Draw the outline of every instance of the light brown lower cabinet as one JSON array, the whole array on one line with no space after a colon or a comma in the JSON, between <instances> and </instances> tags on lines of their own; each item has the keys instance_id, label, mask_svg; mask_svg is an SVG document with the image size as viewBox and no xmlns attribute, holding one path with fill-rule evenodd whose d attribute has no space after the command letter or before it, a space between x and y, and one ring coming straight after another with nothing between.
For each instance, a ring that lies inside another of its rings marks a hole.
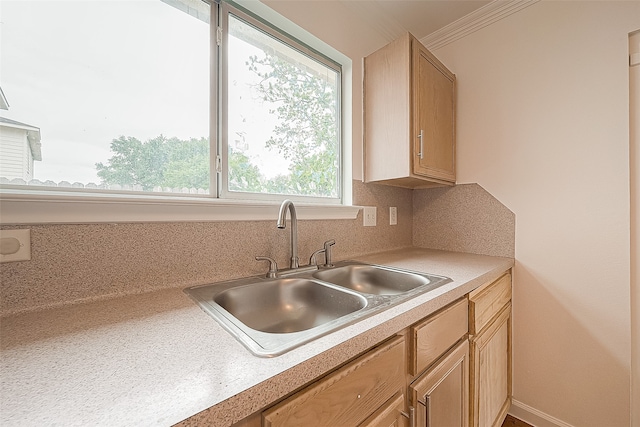
<instances>
[{"instance_id":1,"label":"light brown lower cabinet","mask_svg":"<svg viewBox=\"0 0 640 427\"><path fill-rule=\"evenodd\" d=\"M465 339L453 349L439 362L429 369L411 384L410 389L411 404L413 408L417 426L436 427L467 427L469 418L468 402L469 396L469 341Z\"/></svg>"},{"instance_id":2,"label":"light brown lower cabinet","mask_svg":"<svg viewBox=\"0 0 640 427\"><path fill-rule=\"evenodd\" d=\"M507 272L497 280L484 284L469 294L419 321L360 356L274 405L239 422L235 427L432 427L499 427L505 418L511 402L511 274Z\"/></svg>"},{"instance_id":3,"label":"light brown lower cabinet","mask_svg":"<svg viewBox=\"0 0 640 427\"><path fill-rule=\"evenodd\" d=\"M399 391L395 396L390 399L380 408L362 423L357 427L407 427L409 421L407 412L405 410L405 395Z\"/></svg>"},{"instance_id":4,"label":"light brown lower cabinet","mask_svg":"<svg viewBox=\"0 0 640 427\"><path fill-rule=\"evenodd\" d=\"M506 274L499 279L479 288L469 295L470 307L470 330L472 334L470 338L470 427L497 427L501 426L511 405L512 388L511 337L511 274Z\"/></svg>"},{"instance_id":5,"label":"light brown lower cabinet","mask_svg":"<svg viewBox=\"0 0 640 427\"><path fill-rule=\"evenodd\" d=\"M399 394L404 402L404 390L406 374L406 357L404 336L398 336L377 347L276 405L263 412L263 427L335 426L357 426L361 424L372 426L383 425L375 422L378 413L380 420L387 420L384 406L391 397Z\"/></svg>"},{"instance_id":6,"label":"light brown lower cabinet","mask_svg":"<svg viewBox=\"0 0 640 427\"><path fill-rule=\"evenodd\" d=\"M412 360L410 366L409 373L414 376L418 375L440 358L462 338L466 336L468 331L468 300L464 298L449 305L415 324L411 327L412 349L410 353Z\"/></svg>"},{"instance_id":7,"label":"light brown lower cabinet","mask_svg":"<svg viewBox=\"0 0 640 427\"><path fill-rule=\"evenodd\" d=\"M468 299L465 297L447 306L403 331L396 336L272 407L262 412L262 427L312 426L397 427L427 426L432 427L468 427L468 412L469 386ZM404 393L410 391L410 401Z\"/></svg>"}]
</instances>

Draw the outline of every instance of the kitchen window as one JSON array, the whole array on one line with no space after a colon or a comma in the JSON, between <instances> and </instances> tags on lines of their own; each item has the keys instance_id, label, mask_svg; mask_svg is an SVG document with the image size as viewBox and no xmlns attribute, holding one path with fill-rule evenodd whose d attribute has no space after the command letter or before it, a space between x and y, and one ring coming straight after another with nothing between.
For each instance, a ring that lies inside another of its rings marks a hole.
<instances>
[{"instance_id":1,"label":"kitchen window","mask_svg":"<svg viewBox=\"0 0 640 427\"><path fill-rule=\"evenodd\" d=\"M223 2L220 16L222 32L222 144L223 196L242 197L242 193L265 195L281 194L339 201L340 119L340 66L304 46L250 15Z\"/></svg>"},{"instance_id":2,"label":"kitchen window","mask_svg":"<svg viewBox=\"0 0 640 427\"><path fill-rule=\"evenodd\" d=\"M264 15L279 16L259 4L255 13L233 3L209 4L200 0L160 0L117 2L4 2L2 32L2 102L0 113L2 161L0 172L3 199L9 194L63 194L68 198L140 198L158 204L188 199L193 202L293 200L327 204L350 203L344 192L345 159L342 138L343 107L342 94L344 56L336 60L264 21ZM17 156L11 145L23 144L24 160L5 161L9 152Z\"/></svg>"}]
</instances>

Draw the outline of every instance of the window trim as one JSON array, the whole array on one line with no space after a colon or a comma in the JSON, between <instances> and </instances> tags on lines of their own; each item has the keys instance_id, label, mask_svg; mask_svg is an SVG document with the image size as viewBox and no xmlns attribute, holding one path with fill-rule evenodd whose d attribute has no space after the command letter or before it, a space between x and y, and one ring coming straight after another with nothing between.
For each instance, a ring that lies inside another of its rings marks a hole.
<instances>
[{"instance_id":1,"label":"window trim","mask_svg":"<svg viewBox=\"0 0 640 427\"><path fill-rule=\"evenodd\" d=\"M90 192L50 190L25 186L0 185L0 225L146 222L271 220L276 217L279 201L240 200L193 196L120 194L88 193ZM351 59L260 2L249 0L235 0L236 4L261 17L342 66L342 130L342 204L319 204L296 202L299 219L355 219L361 207L352 205L352 63ZM218 131L215 127L216 120L210 120L212 136ZM211 24L211 30L215 40L216 27ZM217 79L216 73L211 73L213 80ZM213 165L217 153L212 153ZM211 97L217 95L210 88Z\"/></svg>"},{"instance_id":2,"label":"window trim","mask_svg":"<svg viewBox=\"0 0 640 427\"><path fill-rule=\"evenodd\" d=\"M123 194L99 194L67 192L57 192L32 190L28 192L3 187L0 193L0 216L2 225L35 224L51 223L59 224L110 223L145 222L187 222L276 220L280 203L276 201L258 201L185 197L131 196ZM342 205L316 204L297 202L296 207L299 219L306 220L335 219L355 219L361 207Z\"/></svg>"}]
</instances>

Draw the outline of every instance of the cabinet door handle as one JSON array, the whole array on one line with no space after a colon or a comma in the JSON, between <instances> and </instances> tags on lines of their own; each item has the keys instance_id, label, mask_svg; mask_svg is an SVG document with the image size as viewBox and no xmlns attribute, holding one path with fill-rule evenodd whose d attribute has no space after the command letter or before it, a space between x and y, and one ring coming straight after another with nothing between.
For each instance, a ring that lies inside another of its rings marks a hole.
<instances>
[{"instance_id":1,"label":"cabinet door handle","mask_svg":"<svg viewBox=\"0 0 640 427\"><path fill-rule=\"evenodd\" d=\"M419 134L418 137L420 141L419 151L417 154L418 156L422 161L423 157L423 130L421 129Z\"/></svg>"},{"instance_id":2,"label":"cabinet door handle","mask_svg":"<svg viewBox=\"0 0 640 427\"><path fill-rule=\"evenodd\" d=\"M426 427L432 427L431 422L430 394L425 396L426 418Z\"/></svg>"}]
</instances>

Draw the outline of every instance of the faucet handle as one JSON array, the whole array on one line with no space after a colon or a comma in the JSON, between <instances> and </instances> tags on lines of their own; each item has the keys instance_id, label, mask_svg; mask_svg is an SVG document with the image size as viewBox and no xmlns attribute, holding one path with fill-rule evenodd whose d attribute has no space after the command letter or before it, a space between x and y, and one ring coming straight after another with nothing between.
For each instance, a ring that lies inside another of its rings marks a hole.
<instances>
[{"instance_id":1,"label":"faucet handle","mask_svg":"<svg viewBox=\"0 0 640 427\"><path fill-rule=\"evenodd\" d=\"M331 248L336 243L334 239L330 239L332 240L329 240L324 243L325 263L324 267L333 267L332 261L332 257Z\"/></svg>"},{"instance_id":2,"label":"faucet handle","mask_svg":"<svg viewBox=\"0 0 640 427\"><path fill-rule=\"evenodd\" d=\"M325 248L317 250L311 255L309 262L309 265L312 266L317 266L317 258L316 260L317 255L322 254L320 253L325 253Z\"/></svg>"},{"instance_id":3,"label":"faucet handle","mask_svg":"<svg viewBox=\"0 0 640 427\"><path fill-rule=\"evenodd\" d=\"M259 261L267 261L270 263L268 273L267 271L266 277L269 278L276 278L277 276L277 271L278 269L277 264L275 260L269 257L263 256L256 256L255 259Z\"/></svg>"}]
</instances>

